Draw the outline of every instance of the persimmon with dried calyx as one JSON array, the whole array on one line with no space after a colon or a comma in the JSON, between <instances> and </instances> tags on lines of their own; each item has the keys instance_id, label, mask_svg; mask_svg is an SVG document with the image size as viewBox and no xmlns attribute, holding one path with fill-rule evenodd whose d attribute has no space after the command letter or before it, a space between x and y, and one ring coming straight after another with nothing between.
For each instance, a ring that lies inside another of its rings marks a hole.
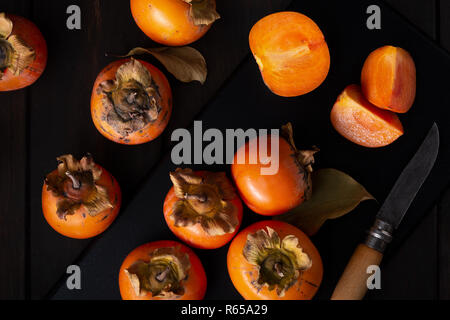
<instances>
[{"instance_id":1,"label":"persimmon with dried calyx","mask_svg":"<svg viewBox=\"0 0 450 320\"><path fill-rule=\"evenodd\" d=\"M361 87L366 99L377 107L399 113L405 113L410 109L414 101L416 92L416 70L414 61L410 54L402 48L390 46L384 46L373 51L367 58L364 64L361 75Z\"/></svg>"},{"instance_id":2,"label":"persimmon with dried calyx","mask_svg":"<svg viewBox=\"0 0 450 320\"><path fill-rule=\"evenodd\" d=\"M223 171L218 173L202 171L194 172L190 169L179 169L169 174L174 186L169 190L164 203L164 217L169 227L176 236L191 246L204 249L212 249L220 247L228 243L237 232L241 224L243 210L241 201L237 195L233 186Z\"/></svg>"},{"instance_id":3,"label":"persimmon with dried calyx","mask_svg":"<svg viewBox=\"0 0 450 320\"><path fill-rule=\"evenodd\" d=\"M232 241L228 251L227 260L228 271L233 284L239 293L247 300L307 300L312 299L321 284L323 273L323 265L318 251L307 235L297 228L284 222L272 220L258 222L241 231Z\"/></svg>"},{"instance_id":4,"label":"persimmon with dried calyx","mask_svg":"<svg viewBox=\"0 0 450 320\"><path fill-rule=\"evenodd\" d=\"M123 262L119 272L119 284L121 296L123 300L199 300L203 299L206 289L207 281L205 272L200 260L192 250L183 244L173 241L157 241L142 245L132 251Z\"/></svg>"},{"instance_id":5,"label":"persimmon with dried calyx","mask_svg":"<svg viewBox=\"0 0 450 320\"><path fill-rule=\"evenodd\" d=\"M355 143L363 146L372 148L386 146L398 139L404 132L403 127L397 115L391 111L380 109L376 107L366 100L358 85L349 85L340 95L337 100L332 109L330 117L333 126L342 136Z\"/></svg>"},{"instance_id":6,"label":"persimmon with dried calyx","mask_svg":"<svg viewBox=\"0 0 450 320\"><path fill-rule=\"evenodd\" d=\"M45 68L47 60L47 48L45 40L38 28L32 22L25 18L10 14L0 13L0 91L8 91L20 89L28 86L34 83L41 75Z\"/></svg>"},{"instance_id":7,"label":"persimmon with dried calyx","mask_svg":"<svg viewBox=\"0 0 450 320\"><path fill-rule=\"evenodd\" d=\"M268 166L264 160L260 158L259 145L261 139L255 138L256 142L249 141L238 149L235 155L233 163L231 168L232 176L242 199L250 209L259 214L270 216L281 214L292 209L310 198L312 190L311 174L314 161L314 154L319 150L315 147L310 150L298 150L294 143L292 125L289 123L282 127L282 136L274 135L267 136L268 154L273 152L271 150L272 143L271 139L278 139L278 159L271 160L277 162L278 171L274 174L270 174L265 175L261 173L263 168ZM240 153L244 154L245 158L240 159ZM251 163L250 159L256 159L256 163Z\"/></svg>"},{"instance_id":8,"label":"persimmon with dried calyx","mask_svg":"<svg viewBox=\"0 0 450 320\"><path fill-rule=\"evenodd\" d=\"M59 167L46 176L42 192L42 206L45 219L59 233L68 237L82 239L93 237L105 231L117 217L121 203L121 192L118 184L113 176L94 162L91 155L87 155L79 161L71 155L64 155L57 158Z\"/></svg>"},{"instance_id":9,"label":"persimmon with dried calyx","mask_svg":"<svg viewBox=\"0 0 450 320\"><path fill-rule=\"evenodd\" d=\"M215 20L219 19L220 17L216 10L216 0L131 0L130 2L132 15L139 28L149 37L153 40L164 45L175 46L180 46L189 44L201 38L210 28Z\"/></svg>"},{"instance_id":10,"label":"persimmon with dried calyx","mask_svg":"<svg viewBox=\"0 0 450 320\"><path fill-rule=\"evenodd\" d=\"M91 99L91 114L94 123L99 132L107 138L117 143L133 145L140 144L153 140L163 132L170 118L172 110L172 94L168 80L160 70L147 62L131 58L113 62L100 72L95 82Z\"/></svg>"},{"instance_id":11,"label":"persimmon with dried calyx","mask_svg":"<svg viewBox=\"0 0 450 320\"><path fill-rule=\"evenodd\" d=\"M326 79L330 66L330 56L328 47L322 32L313 20L302 14L295 12L279 12L268 15L257 22L250 31L249 40L251 50L258 65L265 83L272 92L280 96L289 97L302 95L310 92L317 88Z\"/></svg>"}]
</instances>

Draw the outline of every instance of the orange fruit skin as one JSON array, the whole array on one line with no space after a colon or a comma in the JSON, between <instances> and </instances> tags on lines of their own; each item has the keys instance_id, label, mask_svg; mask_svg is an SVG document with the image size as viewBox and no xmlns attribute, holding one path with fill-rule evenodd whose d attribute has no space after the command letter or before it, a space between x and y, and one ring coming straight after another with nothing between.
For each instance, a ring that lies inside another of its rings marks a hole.
<instances>
[{"instance_id":1,"label":"orange fruit skin","mask_svg":"<svg viewBox=\"0 0 450 320\"><path fill-rule=\"evenodd\" d=\"M12 34L16 34L35 50L35 59L20 75L16 76L7 69L0 81L0 91L9 91L21 89L31 85L40 77L46 67L47 59L47 47L46 42L42 34L35 24L25 18L16 15L8 14L6 15L13 23L13 29Z\"/></svg>"},{"instance_id":2,"label":"orange fruit skin","mask_svg":"<svg viewBox=\"0 0 450 320\"><path fill-rule=\"evenodd\" d=\"M337 131L344 137L353 142L362 146L374 148L388 145L400 137L404 132L403 127L397 115L390 111L377 108L365 99L358 85L350 85L341 93L333 107L330 116L332 124Z\"/></svg>"},{"instance_id":3,"label":"orange fruit skin","mask_svg":"<svg viewBox=\"0 0 450 320\"><path fill-rule=\"evenodd\" d=\"M63 235L71 238L82 239L90 238L102 233L110 226L117 216L119 212L121 204L121 190L115 178L108 172L102 168L102 173L100 178L96 183L106 189L113 207L103 211L94 217L90 216L87 211L82 205L73 215L67 215L65 220L61 219L57 216L57 206L58 198L53 195L51 191L48 191L44 182L42 193L42 208L45 219L54 230Z\"/></svg>"},{"instance_id":4,"label":"orange fruit skin","mask_svg":"<svg viewBox=\"0 0 450 320\"><path fill-rule=\"evenodd\" d=\"M141 60L137 60L147 68L158 88L161 98L161 111L156 121L149 123L141 130L133 132L124 139L120 136L106 120L104 116L105 112L105 108L102 101L103 97L103 93L99 89L99 84L106 80L115 80L115 75L118 68L123 64L129 61L129 59L123 59L111 63L100 72L94 84L91 99L91 115L95 126L102 135L110 140L120 144L135 145L145 143L155 139L163 132L167 125L171 116L172 110L172 92L168 80L161 71L149 63Z\"/></svg>"},{"instance_id":5,"label":"orange fruit skin","mask_svg":"<svg viewBox=\"0 0 450 320\"><path fill-rule=\"evenodd\" d=\"M238 211L237 217L239 222L234 232L221 235L217 235L213 236L208 234L198 223L192 226L186 227L178 227L174 225L174 220L171 216L174 205L178 199L174 191L173 186L169 191L165 199L163 209L164 217L169 228L178 238L189 245L189 246L201 249L215 249L223 246L231 240L235 236L239 229L243 218L243 207L240 198L237 196L231 201L236 207ZM202 176L205 172L199 171L195 173Z\"/></svg>"},{"instance_id":6,"label":"orange fruit skin","mask_svg":"<svg viewBox=\"0 0 450 320\"><path fill-rule=\"evenodd\" d=\"M288 97L303 95L314 90L326 79L330 66L330 53L322 32L313 20L302 14L295 12L279 12L268 15L257 22L250 31L249 38L250 48L258 64L264 81L268 88L274 93L281 96Z\"/></svg>"},{"instance_id":7,"label":"orange fruit skin","mask_svg":"<svg viewBox=\"0 0 450 320\"><path fill-rule=\"evenodd\" d=\"M375 50L369 55L364 64L361 75L361 82L362 90L367 100L378 107L400 113L405 113L410 109L415 99L416 89L416 70L414 61L409 53L402 48L390 46L385 46Z\"/></svg>"},{"instance_id":8,"label":"orange fruit skin","mask_svg":"<svg viewBox=\"0 0 450 320\"><path fill-rule=\"evenodd\" d=\"M273 175L261 175L261 168L269 166L260 162L259 156L256 164L250 164L251 154L258 156L258 146L249 142L242 146L235 155L231 170L232 176L241 197L245 204L253 211L261 215L270 216L278 215L286 212L294 208L303 202L307 185L304 180L304 176L300 173L299 168L293 156L294 152L288 142L283 138L279 138L279 149L278 172ZM242 164L238 163L238 152L245 150L245 163ZM270 150L272 136L267 136L268 154L272 153Z\"/></svg>"},{"instance_id":9,"label":"orange fruit skin","mask_svg":"<svg viewBox=\"0 0 450 320\"><path fill-rule=\"evenodd\" d=\"M207 279L204 269L200 260L194 252L188 247L178 242L174 241L163 240L148 243L140 246L135 249L126 257L121 266L119 273L119 283L120 293L123 300L166 300L161 297L153 297L151 293L141 296L136 295L129 279L124 270L128 268L137 261L141 260L145 262L149 262L149 254L155 250L155 249L167 247L179 247L181 252L188 253L191 265L187 279L183 281L185 292L182 296L176 297L173 300L202 300L205 294L207 285Z\"/></svg>"},{"instance_id":10,"label":"orange fruit skin","mask_svg":"<svg viewBox=\"0 0 450 320\"><path fill-rule=\"evenodd\" d=\"M200 39L210 28L212 24L206 25L195 25L190 15L190 5L182 0L130 0L131 11L134 19L139 28L149 37L153 40L159 43L170 46L180 46L187 45Z\"/></svg>"},{"instance_id":11,"label":"orange fruit skin","mask_svg":"<svg viewBox=\"0 0 450 320\"><path fill-rule=\"evenodd\" d=\"M313 298L321 283L323 275L323 264L319 253L316 248L307 235L297 228L284 222L273 220L268 220L255 223L240 232L233 240L230 245L227 257L227 265L229 274L233 284L236 289L242 296L245 300L309 300ZM275 290L269 291L267 286L263 286L260 290L253 285L254 281L257 281L259 274L258 268L247 261L243 254L243 250L247 240L248 235L266 227L270 227L277 232L281 240L288 235L293 235L299 239L299 245L312 261L311 268L301 273L297 282L285 292L284 297L279 297Z\"/></svg>"}]
</instances>

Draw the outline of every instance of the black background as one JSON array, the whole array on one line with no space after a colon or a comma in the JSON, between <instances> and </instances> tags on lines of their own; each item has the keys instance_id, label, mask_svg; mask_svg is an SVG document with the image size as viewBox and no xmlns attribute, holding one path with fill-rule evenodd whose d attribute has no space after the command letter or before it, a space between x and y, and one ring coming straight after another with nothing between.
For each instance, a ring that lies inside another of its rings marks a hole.
<instances>
[{"instance_id":1,"label":"black background","mask_svg":"<svg viewBox=\"0 0 450 320\"><path fill-rule=\"evenodd\" d=\"M330 1L292 1L295 9L312 17L323 30L331 51L332 65L327 81L316 91L300 98L284 99L271 94L264 86L256 66L249 54L247 37L251 26L266 14L286 8L291 1L218 1L218 10L223 16L204 37L193 45L203 53L208 63L209 74L206 85L180 83L169 77L174 94L174 111L169 126L161 138L141 146L121 146L108 141L96 131L90 119L89 105L90 91L96 75L112 58L105 57L104 53L123 53L136 46L156 46L134 25L127 1L18 1L2 3L1 10L30 17L41 29L49 45L49 62L43 77L30 88L0 95L1 174L0 193L3 205L0 210L0 298L44 298L54 293L54 284L85 248L90 247L81 263L83 274L83 290L77 292L59 291L56 298L119 298L116 279L120 263L126 254L140 243L172 237L162 218L162 200L169 187L168 171L172 166L166 154L170 149L170 134L176 127L190 127L193 119L202 119L205 128L276 128L288 120L293 122L297 142L300 146L319 145L322 149L316 167L334 167L350 173L381 201L435 119L440 124L443 155L412 208L382 268L382 290L370 293L368 298L450 298L449 249L450 219L448 215L448 196L440 198L448 182L448 108L450 104L446 76L450 70L450 57L432 45L427 37L446 48L450 48L449 1L386 1L422 30L418 32L387 6L382 6L382 31L368 31L365 27L365 7L375 1L347 1L338 5ZM405 136L387 148L371 150L353 145L334 132L328 120L329 111L340 91L348 84L358 82L362 62L371 50L389 43L404 47L414 56L418 71L418 94L414 108L401 118L406 130ZM124 193L124 207L118 220L105 234L93 240L75 240L62 237L47 226L40 208L40 193L43 176L56 166L55 156L66 153L81 155L88 151L118 179ZM366 202L346 217L327 223L313 240L319 248L325 265L324 280L317 297L327 299L353 250L376 212L377 204ZM239 298L226 273L226 247L215 251L197 251L208 272L208 299ZM65 27L66 7L77 3L82 9L82 31L70 31ZM244 225L261 218L246 210ZM430 212L415 229L416 217L426 211ZM158 66L150 57L143 58Z\"/></svg>"}]
</instances>

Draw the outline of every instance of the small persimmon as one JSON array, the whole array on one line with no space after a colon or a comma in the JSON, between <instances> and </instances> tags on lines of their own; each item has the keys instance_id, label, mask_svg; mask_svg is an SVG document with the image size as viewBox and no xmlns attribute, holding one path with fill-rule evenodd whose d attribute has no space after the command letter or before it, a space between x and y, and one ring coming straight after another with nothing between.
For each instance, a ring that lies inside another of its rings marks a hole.
<instances>
[{"instance_id":1,"label":"small persimmon","mask_svg":"<svg viewBox=\"0 0 450 320\"><path fill-rule=\"evenodd\" d=\"M156 241L139 246L135 249L127 256L123 262L119 272L119 285L121 296L123 300L203 300L206 291L207 281L205 272L200 260L192 250L183 244L173 241Z\"/></svg>"},{"instance_id":2,"label":"small persimmon","mask_svg":"<svg viewBox=\"0 0 450 320\"><path fill-rule=\"evenodd\" d=\"M130 0L131 11L134 19L140 29L149 37L153 40L164 45L175 46L181 46L189 44L201 38L210 28L213 22L220 17L216 10L216 0Z\"/></svg>"},{"instance_id":3,"label":"small persimmon","mask_svg":"<svg viewBox=\"0 0 450 320\"><path fill-rule=\"evenodd\" d=\"M323 273L323 267L320 255L316 248L307 235L297 228L284 222L272 220L258 222L241 231L233 240L230 245L227 257L228 272L235 288L247 300L311 300L321 284Z\"/></svg>"},{"instance_id":4,"label":"small persimmon","mask_svg":"<svg viewBox=\"0 0 450 320\"><path fill-rule=\"evenodd\" d=\"M47 48L45 40L38 28L32 22L25 18L16 15L0 13L0 91L8 91L20 89L28 86L34 83L41 75L46 67L47 57Z\"/></svg>"},{"instance_id":5,"label":"small persimmon","mask_svg":"<svg viewBox=\"0 0 450 320\"><path fill-rule=\"evenodd\" d=\"M257 22L250 31L249 40L250 48L258 65L265 83L272 92L280 96L289 97L302 95L314 90L326 79L330 66L330 56L328 47L322 32L313 20L302 14L295 12L279 12L268 15Z\"/></svg>"},{"instance_id":6,"label":"small persimmon","mask_svg":"<svg viewBox=\"0 0 450 320\"><path fill-rule=\"evenodd\" d=\"M174 186L169 190L164 203L164 217L171 231L179 238L191 246L203 249L214 249L222 246L229 242L238 231L242 221L243 211L242 204L232 184L223 172L218 173L202 171L193 172L189 169L179 169L169 174Z\"/></svg>"},{"instance_id":7,"label":"small persimmon","mask_svg":"<svg viewBox=\"0 0 450 320\"><path fill-rule=\"evenodd\" d=\"M416 70L414 61L409 53L402 48L390 46L384 46L373 51L367 58L364 64L361 75L361 84L362 90L367 100L377 107L393 111L399 113L405 113L410 109L414 101L416 92Z\"/></svg>"},{"instance_id":8,"label":"small persimmon","mask_svg":"<svg viewBox=\"0 0 450 320\"><path fill-rule=\"evenodd\" d=\"M385 146L393 142L401 136L404 132L403 127L397 115L390 111L377 108L364 98L361 89L358 85L349 85L339 96L332 109L330 117L333 126L342 136L355 143L363 146L372 148Z\"/></svg>"},{"instance_id":9,"label":"small persimmon","mask_svg":"<svg viewBox=\"0 0 450 320\"><path fill-rule=\"evenodd\" d=\"M240 195L242 199L249 208L255 212L262 215L270 216L282 214L299 205L304 201L310 198L312 191L312 183L311 179L312 165L314 162L314 155L319 149L301 151L296 148L294 142L292 128L290 123L282 127L282 137L271 135L267 136L268 154L271 153L272 139L278 139L278 159L271 158L278 163L274 166L279 170L274 174L262 175L262 168L267 167L267 163L260 158L259 145L260 139L255 137L256 141L250 141L240 147L236 153L234 159L231 169L232 175ZM240 153L244 154L244 161L240 160ZM250 159L256 159L255 163L251 163Z\"/></svg>"},{"instance_id":10,"label":"small persimmon","mask_svg":"<svg viewBox=\"0 0 450 320\"><path fill-rule=\"evenodd\" d=\"M107 138L118 143L132 145L145 143L158 137L164 130L170 118L172 110L172 94L168 80L160 70L147 62L131 58L113 62L100 72L94 84L91 100L91 114L94 123L99 132Z\"/></svg>"},{"instance_id":11,"label":"small persimmon","mask_svg":"<svg viewBox=\"0 0 450 320\"><path fill-rule=\"evenodd\" d=\"M121 203L121 192L118 183L112 175L95 163L89 154L78 161L71 155L64 155L57 158L59 167L46 176L42 192L42 206L45 219L56 232L68 237L82 239L93 237L105 231L117 217Z\"/></svg>"}]
</instances>

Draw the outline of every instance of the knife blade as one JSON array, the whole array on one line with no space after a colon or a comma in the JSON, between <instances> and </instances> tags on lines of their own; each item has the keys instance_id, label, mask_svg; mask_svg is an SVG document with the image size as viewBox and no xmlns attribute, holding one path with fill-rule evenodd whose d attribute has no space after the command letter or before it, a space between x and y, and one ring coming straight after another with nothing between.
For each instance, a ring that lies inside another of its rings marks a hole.
<instances>
[{"instance_id":1,"label":"knife blade","mask_svg":"<svg viewBox=\"0 0 450 320\"><path fill-rule=\"evenodd\" d=\"M398 227L421 187L431 171L437 158L439 147L439 131L435 122L420 146L400 175L379 211L378 211L375 222L369 231L365 242L357 247L345 269L331 297L332 300L353 300L362 299L367 291L368 283L368 267L378 266L382 259L385 248L392 240L392 234Z\"/></svg>"}]
</instances>

